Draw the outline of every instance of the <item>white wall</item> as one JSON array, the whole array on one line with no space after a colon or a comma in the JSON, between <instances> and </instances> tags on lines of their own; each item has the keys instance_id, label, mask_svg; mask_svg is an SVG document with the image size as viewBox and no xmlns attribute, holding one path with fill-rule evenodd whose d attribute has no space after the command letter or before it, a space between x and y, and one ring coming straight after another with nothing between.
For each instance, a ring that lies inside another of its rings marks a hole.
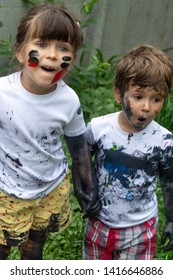
<instances>
[{"instance_id":1,"label":"white wall","mask_svg":"<svg viewBox=\"0 0 173 280\"><path fill-rule=\"evenodd\" d=\"M164 50L167 50L167 54L173 58L173 0L104 0L100 0L92 15L97 15L98 22L88 29L87 40L91 47L99 47L107 58L115 54L120 54L125 52L132 48L134 45L138 45L144 43L151 44Z\"/></svg>"}]
</instances>

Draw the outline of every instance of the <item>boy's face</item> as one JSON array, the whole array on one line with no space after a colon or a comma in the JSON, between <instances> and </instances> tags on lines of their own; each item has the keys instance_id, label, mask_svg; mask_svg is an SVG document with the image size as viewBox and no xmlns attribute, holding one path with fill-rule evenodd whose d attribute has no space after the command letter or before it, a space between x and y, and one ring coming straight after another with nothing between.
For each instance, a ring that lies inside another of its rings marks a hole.
<instances>
[{"instance_id":1,"label":"boy's face","mask_svg":"<svg viewBox=\"0 0 173 280\"><path fill-rule=\"evenodd\" d=\"M36 94L45 94L53 91L56 87L57 82L66 74L69 68L73 61L75 56L73 48L71 44L67 42L59 41L56 40L44 41L37 38L29 42L25 47L22 52L20 52L17 56L20 62L23 66L21 78L21 81L26 90Z\"/></svg>"},{"instance_id":2,"label":"boy's face","mask_svg":"<svg viewBox=\"0 0 173 280\"><path fill-rule=\"evenodd\" d=\"M119 122L122 129L128 132L136 132L142 130L153 120L154 120L159 113L163 106L166 96L165 96L163 91L158 92L150 87L142 88L138 86L130 85L128 90L125 92L123 97L121 101L122 105L122 112L120 113Z\"/></svg>"}]
</instances>

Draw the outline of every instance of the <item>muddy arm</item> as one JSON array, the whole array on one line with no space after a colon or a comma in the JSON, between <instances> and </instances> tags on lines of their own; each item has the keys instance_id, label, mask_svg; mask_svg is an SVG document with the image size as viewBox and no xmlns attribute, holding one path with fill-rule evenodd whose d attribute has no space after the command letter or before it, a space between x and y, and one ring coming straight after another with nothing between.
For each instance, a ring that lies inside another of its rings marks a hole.
<instances>
[{"instance_id":1,"label":"muddy arm","mask_svg":"<svg viewBox=\"0 0 173 280\"><path fill-rule=\"evenodd\" d=\"M74 137L69 137L65 136L66 143L72 158L72 176L73 180L74 190L76 196L83 213L84 217L89 217L97 215L100 209L100 204L98 200L98 192L97 183L92 164L90 152L83 133L82 135Z\"/></svg>"},{"instance_id":2,"label":"muddy arm","mask_svg":"<svg viewBox=\"0 0 173 280\"><path fill-rule=\"evenodd\" d=\"M164 207L165 208L166 222L163 231L161 239L161 242L163 246L163 250L166 251L173 249L173 182L171 183L161 182L162 191L163 195Z\"/></svg>"}]
</instances>

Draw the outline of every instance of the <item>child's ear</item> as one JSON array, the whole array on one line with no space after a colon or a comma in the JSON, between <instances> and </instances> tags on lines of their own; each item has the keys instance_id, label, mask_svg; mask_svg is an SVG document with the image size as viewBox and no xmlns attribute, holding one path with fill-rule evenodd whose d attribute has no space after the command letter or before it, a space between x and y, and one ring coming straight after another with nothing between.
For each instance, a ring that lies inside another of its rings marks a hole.
<instances>
[{"instance_id":1,"label":"child's ear","mask_svg":"<svg viewBox=\"0 0 173 280\"><path fill-rule=\"evenodd\" d=\"M19 55L21 54L17 54L16 57L20 64L23 65L23 60L21 56Z\"/></svg>"},{"instance_id":2,"label":"child's ear","mask_svg":"<svg viewBox=\"0 0 173 280\"><path fill-rule=\"evenodd\" d=\"M17 45L15 45L14 49L15 47L15 53L16 57L20 64L23 64L23 59L22 52L20 52Z\"/></svg>"},{"instance_id":3,"label":"child's ear","mask_svg":"<svg viewBox=\"0 0 173 280\"><path fill-rule=\"evenodd\" d=\"M121 104L122 103L122 99L120 91L118 87L114 86L114 97L118 104Z\"/></svg>"}]
</instances>

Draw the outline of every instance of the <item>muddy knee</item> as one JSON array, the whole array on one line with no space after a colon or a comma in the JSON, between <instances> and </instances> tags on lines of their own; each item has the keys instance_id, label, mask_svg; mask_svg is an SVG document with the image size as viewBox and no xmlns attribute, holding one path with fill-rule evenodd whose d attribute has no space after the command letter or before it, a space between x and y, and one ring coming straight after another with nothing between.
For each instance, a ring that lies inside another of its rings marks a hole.
<instances>
[{"instance_id":1,"label":"muddy knee","mask_svg":"<svg viewBox=\"0 0 173 280\"><path fill-rule=\"evenodd\" d=\"M10 252L11 248L12 247L8 246L0 244L0 260L6 260Z\"/></svg>"},{"instance_id":2,"label":"muddy knee","mask_svg":"<svg viewBox=\"0 0 173 280\"><path fill-rule=\"evenodd\" d=\"M43 248L47 238L48 234L48 233L42 231L38 231L30 230L29 234L29 238L27 242L22 244L19 248L20 250L21 259L24 260L41 260L42 258Z\"/></svg>"}]
</instances>

